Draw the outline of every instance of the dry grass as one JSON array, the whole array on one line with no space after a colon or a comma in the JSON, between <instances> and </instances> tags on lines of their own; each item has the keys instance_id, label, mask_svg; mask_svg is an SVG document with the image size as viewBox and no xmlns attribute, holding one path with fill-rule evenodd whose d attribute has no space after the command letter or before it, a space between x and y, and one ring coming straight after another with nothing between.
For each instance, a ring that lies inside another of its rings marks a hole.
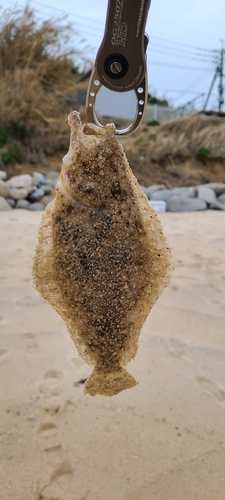
<instances>
[{"instance_id":1,"label":"dry grass","mask_svg":"<svg viewBox=\"0 0 225 500\"><path fill-rule=\"evenodd\" d=\"M75 62L79 55L78 50L71 51L67 48L70 40L74 33L72 27L66 22L54 20L44 21L39 21L31 8L27 7L23 9L11 9L1 12L0 29L0 129L5 130L15 139L23 142L22 149L26 149L27 160L35 161L40 160L43 154L53 154L57 148L67 147L68 141L67 115L70 110L65 101L65 95L76 96L77 91L76 78L76 67Z\"/></svg>"},{"instance_id":2,"label":"dry grass","mask_svg":"<svg viewBox=\"0 0 225 500\"><path fill-rule=\"evenodd\" d=\"M122 141L132 168L139 182L146 185L157 182L162 182L168 185L187 185L216 180L225 182L225 118L214 116L206 116L202 114L197 114L185 118L173 120L164 123L157 127L147 127L144 125L133 135L129 137L124 137ZM201 161L197 159L197 153L202 148L208 149L208 156Z\"/></svg>"}]
</instances>

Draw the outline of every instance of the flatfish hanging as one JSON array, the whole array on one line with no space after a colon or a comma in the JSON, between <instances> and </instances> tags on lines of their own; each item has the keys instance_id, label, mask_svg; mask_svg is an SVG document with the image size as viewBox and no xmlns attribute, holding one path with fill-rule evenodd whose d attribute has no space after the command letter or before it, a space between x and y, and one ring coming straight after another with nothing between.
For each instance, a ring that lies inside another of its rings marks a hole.
<instances>
[{"instance_id":1,"label":"flatfish hanging","mask_svg":"<svg viewBox=\"0 0 225 500\"><path fill-rule=\"evenodd\" d=\"M59 314L64 321L80 355L88 364L94 365L94 369L86 383L84 392L94 395L99 394L111 396L136 385L135 379L124 368L137 352L140 332L146 318L155 302L169 282L171 270L171 253L163 233L161 223L133 175L128 163L123 149L116 137L113 123L103 128L89 123L82 125L79 114L74 111L69 116L71 131L70 149L63 160L60 179L57 185L55 199L46 208L40 227L33 267L33 278L34 286Z\"/></svg>"}]
</instances>

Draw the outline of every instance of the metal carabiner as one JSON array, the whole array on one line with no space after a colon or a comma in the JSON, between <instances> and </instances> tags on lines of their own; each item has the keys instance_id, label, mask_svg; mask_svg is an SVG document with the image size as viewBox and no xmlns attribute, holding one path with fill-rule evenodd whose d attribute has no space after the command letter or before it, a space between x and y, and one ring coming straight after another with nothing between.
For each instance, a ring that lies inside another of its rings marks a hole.
<instances>
[{"instance_id":1,"label":"metal carabiner","mask_svg":"<svg viewBox=\"0 0 225 500\"><path fill-rule=\"evenodd\" d=\"M104 37L99 49L91 76L87 92L86 107L87 116L89 121L98 125L103 126L98 119L95 110L95 103L97 95L102 86L115 92L126 92L133 90L137 101L136 112L133 122L127 128L120 130L115 129L115 133L119 135L126 135L132 133L139 125L143 117L148 95L148 90L146 66L146 51L148 42L148 38L144 31L151 0L109 0Z\"/></svg>"}]
</instances>

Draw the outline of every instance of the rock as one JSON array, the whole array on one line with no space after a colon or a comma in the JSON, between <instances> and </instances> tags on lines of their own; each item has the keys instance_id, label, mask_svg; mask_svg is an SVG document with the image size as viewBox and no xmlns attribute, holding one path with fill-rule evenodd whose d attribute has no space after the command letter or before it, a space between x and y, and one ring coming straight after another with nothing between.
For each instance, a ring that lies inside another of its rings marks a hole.
<instances>
[{"instance_id":1,"label":"rock","mask_svg":"<svg viewBox=\"0 0 225 500\"><path fill-rule=\"evenodd\" d=\"M164 212L166 211L166 202L163 200L150 200L149 203L154 209L157 213Z\"/></svg>"},{"instance_id":2,"label":"rock","mask_svg":"<svg viewBox=\"0 0 225 500\"><path fill-rule=\"evenodd\" d=\"M9 203L8 203L4 197L0 197L0 211L3 211L12 210L12 208Z\"/></svg>"},{"instance_id":3,"label":"rock","mask_svg":"<svg viewBox=\"0 0 225 500\"><path fill-rule=\"evenodd\" d=\"M45 196L39 201L44 204L45 207L52 201L54 200L54 196Z\"/></svg>"},{"instance_id":4,"label":"rock","mask_svg":"<svg viewBox=\"0 0 225 500\"><path fill-rule=\"evenodd\" d=\"M198 189L198 198L210 204L214 203L216 201L216 197L215 193L212 189L205 186L199 186Z\"/></svg>"},{"instance_id":5,"label":"rock","mask_svg":"<svg viewBox=\"0 0 225 500\"><path fill-rule=\"evenodd\" d=\"M215 192L216 196L218 196L224 193L225 193L225 183L213 182L215 183L207 183L207 185L203 185L203 186L211 189Z\"/></svg>"},{"instance_id":6,"label":"rock","mask_svg":"<svg viewBox=\"0 0 225 500\"><path fill-rule=\"evenodd\" d=\"M186 196L190 197L194 197L195 195L195 188L193 187L181 187L179 188L175 188L152 192L150 195L150 200L162 200L166 201L175 196L176 197L180 196L181 197Z\"/></svg>"},{"instance_id":7,"label":"rock","mask_svg":"<svg viewBox=\"0 0 225 500\"><path fill-rule=\"evenodd\" d=\"M51 184L45 184L47 185L42 185L42 188L40 188L44 191L45 195L48 195L54 192L54 186Z\"/></svg>"},{"instance_id":8,"label":"rock","mask_svg":"<svg viewBox=\"0 0 225 500\"><path fill-rule=\"evenodd\" d=\"M172 212L184 212L202 210L206 210L207 206L206 202L198 198L191 198L187 196L174 196L170 198L169 198L167 202L167 211Z\"/></svg>"},{"instance_id":9,"label":"rock","mask_svg":"<svg viewBox=\"0 0 225 500\"><path fill-rule=\"evenodd\" d=\"M7 184L7 183L0 179L0 196L4 197L5 198L7 197L9 192L9 188Z\"/></svg>"},{"instance_id":10,"label":"rock","mask_svg":"<svg viewBox=\"0 0 225 500\"><path fill-rule=\"evenodd\" d=\"M34 203L30 204L30 206L26 208L31 211L36 211L43 210L45 209L45 205L42 203L41 203L35 202L37 203Z\"/></svg>"},{"instance_id":11,"label":"rock","mask_svg":"<svg viewBox=\"0 0 225 500\"><path fill-rule=\"evenodd\" d=\"M47 175L48 179L49 179L53 181L54 181L54 180L59 178L59 173L55 171L49 171Z\"/></svg>"},{"instance_id":12,"label":"rock","mask_svg":"<svg viewBox=\"0 0 225 500\"><path fill-rule=\"evenodd\" d=\"M41 200L42 197L43 199L44 194L45 194L43 189L42 188L38 188L30 194L29 195L29 201L31 202L35 202Z\"/></svg>"},{"instance_id":13,"label":"rock","mask_svg":"<svg viewBox=\"0 0 225 500\"><path fill-rule=\"evenodd\" d=\"M33 172L33 185L39 188L40 187L48 183L48 179L47 176L39 172Z\"/></svg>"},{"instance_id":14,"label":"rock","mask_svg":"<svg viewBox=\"0 0 225 500\"><path fill-rule=\"evenodd\" d=\"M146 187L144 186L140 186L143 191L150 200L150 197L151 193L156 191L165 190L166 186L163 184L157 184Z\"/></svg>"},{"instance_id":15,"label":"rock","mask_svg":"<svg viewBox=\"0 0 225 500\"><path fill-rule=\"evenodd\" d=\"M14 208L16 207L16 200L15 200L11 198L6 198L6 200L11 207Z\"/></svg>"},{"instance_id":16,"label":"rock","mask_svg":"<svg viewBox=\"0 0 225 500\"><path fill-rule=\"evenodd\" d=\"M225 205L225 193L221 194L220 197L219 195L217 199L220 203L224 203Z\"/></svg>"},{"instance_id":17,"label":"rock","mask_svg":"<svg viewBox=\"0 0 225 500\"><path fill-rule=\"evenodd\" d=\"M13 177L7 181L9 187L16 188L24 188L31 185L33 180L31 175L27 174L22 174L24 175L18 175Z\"/></svg>"},{"instance_id":18,"label":"rock","mask_svg":"<svg viewBox=\"0 0 225 500\"><path fill-rule=\"evenodd\" d=\"M0 180L6 180L7 178L7 172L6 172L2 170L0 170Z\"/></svg>"},{"instance_id":19,"label":"rock","mask_svg":"<svg viewBox=\"0 0 225 500\"><path fill-rule=\"evenodd\" d=\"M212 205L211 203L209 207L210 209L225 210L225 202L224 204L220 202L216 199L214 203L213 201Z\"/></svg>"},{"instance_id":20,"label":"rock","mask_svg":"<svg viewBox=\"0 0 225 500\"><path fill-rule=\"evenodd\" d=\"M171 194L171 190L169 189L165 189L160 191L155 191L151 193L149 193L149 196L150 200L162 200L166 201L172 196Z\"/></svg>"},{"instance_id":21,"label":"rock","mask_svg":"<svg viewBox=\"0 0 225 500\"><path fill-rule=\"evenodd\" d=\"M33 193L35 190L36 192L36 187L32 185L30 186L28 186L26 187L28 194Z\"/></svg>"},{"instance_id":22,"label":"rock","mask_svg":"<svg viewBox=\"0 0 225 500\"><path fill-rule=\"evenodd\" d=\"M28 200L24 199L20 199L20 201L19 199L16 205L16 208L23 209L28 209L30 206L31 205Z\"/></svg>"},{"instance_id":23,"label":"rock","mask_svg":"<svg viewBox=\"0 0 225 500\"><path fill-rule=\"evenodd\" d=\"M28 189L24 188L26 187L22 188L10 187L9 190L9 197L15 199L13 200L25 199L27 197L28 193Z\"/></svg>"}]
</instances>

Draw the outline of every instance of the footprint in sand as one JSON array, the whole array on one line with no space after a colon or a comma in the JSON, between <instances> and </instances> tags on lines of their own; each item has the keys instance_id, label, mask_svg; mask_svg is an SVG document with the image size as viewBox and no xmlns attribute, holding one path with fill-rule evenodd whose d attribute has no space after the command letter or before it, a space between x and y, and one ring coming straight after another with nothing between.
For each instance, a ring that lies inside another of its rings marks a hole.
<instances>
[{"instance_id":1,"label":"footprint in sand","mask_svg":"<svg viewBox=\"0 0 225 500\"><path fill-rule=\"evenodd\" d=\"M36 339L36 336L32 333L28 333L30 332L23 334L24 341L25 340L26 347L26 351L29 355L30 354L34 353L39 350L39 345Z\"/></svg>"},{"instance_id":2,"label":"footprint in sand","mask_svg":"<svg viewBox=\"0 0 225 500\"><path fill-rule=\"evenodd\" d=\"M55 444L57 445L52 445L44 449L45 453L45 457L47 464L51 467L58 467L63 461L64 455L64 451L62 446L60 445L62 444Z\"/></svg>"},{"instance_id":3,"label":"footprint in sand","mask_svg":"<svg viewBox=\"0 0 225 500\"><path fill-rule=\"evenodd\" d=\"M52 396L52 397L43 400L42 405L43 410L44 410L48 415L53 416L61 412L64 407L64 404L62 399L61 398Z\"/></svg>"},{"instance_id":4,"label":"footprint in sand","mask_svg":"<svg viewBox=\"0 0 225 500\"><path fill-rule=\"evenodd\" d=\"M0 347L0 365L11 360L12 357L10 352L7 349L3 348Z\"/></svg>"},{"instance_id":5,"label":"footprint in sand","mask_svg":"<svg viewBox=\"0 0 225 500\"><path fill-rule=\"evenodd\" d=\"M38 429L37 432L40 437L45 439L54 436L59 432L55 423L51 421L48 421L48 422L41 424Z\"/></svg>"},{"instance_id":6,"label":"footprint in sand","mask_svg":"<svg viewBox=\"0 0 225 500\"><path fill-rule=\"evenodd\" d=\"M37 429L37 437L40 447L43 451L47 465L50 467L50 474L48 482L40 488L38 490L35 496L35 500L65 500L65 496L71 489L71 483L73 479L73 469L66 455L66 451L61 444L61 438L57 423L57 412L44 411L40 417ZM43 377L43 382L39 385L39 390L46 404L49 405L49 402L55 397L56 389L62 391L61 385L64 379L62 372L55 370L48 370ZM52 408L51 403L47 410Z\"/></svg>"},{"instance_id":7,"label":"footprint in sand","mask_svg":"<svg viewBox=\"0 0 225 500\"><path fill-rule=\"evenodd\" d=\"M44 375L43 379L44 379L42 383L38 385L38 389L39 393L43 396L42 407L49 415L56 415L60 410L63 406L63 402L61 397L63 390L62 385L64 378L62 372L55 370L48 370Z\"/></svg>"},{"instance_id":8,"label":"footprint in sand","mask_svg":"<svg viewBox=\"0 0 225 500\"><path fill-rule=\"evenodd\" d=\"M47 384L43 382L39 387L38 389L41 394L45 397L58 396L62 393L62 387L58 385L55 385Z\"/></svg>"},{"instance_id":9,"label":"footprint in sand","mask_svg":"<svg viewBox=\"0 0 225 500\"><path fill-rule=\"evenodd\" d=\"M221 405L225 408L225 390L223 389L222 389L212 382L206 378L201 376L197 376L196 379L201 388L214 397L219 401Z\"/></svg>"},{"instance_id":10,"label":"footprint in sand","mask_svg":"<svg viewBox=\"0 0 225 500\"><path fill-rule=\"evenodd\" d=\"M191 361L193 361L192 356L187 346L183 343L178 340L179 339L173 338L172 337L168 339L167 350L169 354L177 358L183 359L190 362Z\"/></svg>"},{"instance_id":11,"label":"footprint in sand","mask_svg":"<svg viewBox=\"0 0 225 500\"><path fill-rule=\"evenodd\" d=\"M62 447L59 433L58 428L55 422L50 420L40 424L37 430L37 436L39 445L45 454L45 458L48 465L52 467L55 467L62 463L64 456L64 452Z\"/></svg>"},{"instance_id":12,"label":"footprint in sand","mask_svg":"<svg viewBox=\"0 0 225 500\"><path fill-rule=\"evenodd\" d=\"M44 375L44 380L48 382L53 384L58 383L58 382L63 380L64 378L64 377L63 373L57 370L48 370Z\"/></svg>"},{"instance_id":13,"label":"footprint in sand","mask_svg":"<svg viewBox=\"0 0 225 500\"><path fill-rule=\"evenodd\" d=\"M73 471L71 466L69 462L64 461L64 462L56 468L52 473L48 483L44 486L42 488L37 497L36 496L37 500L65 500L65 495L69 491L71 487L71 483L73 479Z\"/></svg>"}]
</instances>

